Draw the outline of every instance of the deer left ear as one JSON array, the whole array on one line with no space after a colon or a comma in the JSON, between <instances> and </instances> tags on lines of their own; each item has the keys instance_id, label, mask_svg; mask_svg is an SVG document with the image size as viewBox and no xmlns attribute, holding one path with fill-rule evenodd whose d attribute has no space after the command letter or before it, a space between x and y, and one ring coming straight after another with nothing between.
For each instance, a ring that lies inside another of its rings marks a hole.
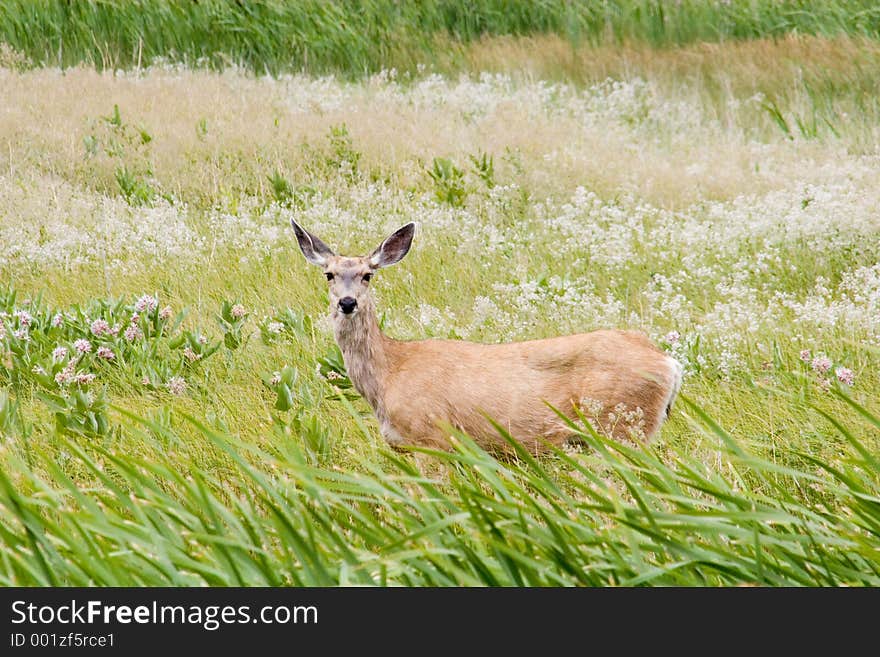
<instances>
[{"instance_id":1,"label":"deer left ear","mask_svg":"<svg viewBox=\"0 0 880 657\"><path fill-rule=\"evenodd\" d=\"M378 268L386 267L398 263L408 252L411 246L415 231L415 223L410 222L399 229L383 241L381 245L372 253L369 259L371 266Z\"/></svg>"},{"instance_id":2,"label":"deer left ear","mask_svg":"<svg viewBox=\"0 0 880 657\"><path fill-rule=\"evenodd\" d=\"M291 224L294 229L300 249L308 261L313 264L320 266L325 265L328 257L332 257L334 253L324 242L304 229L291 219Z\"/></svg>"}]
</instances>

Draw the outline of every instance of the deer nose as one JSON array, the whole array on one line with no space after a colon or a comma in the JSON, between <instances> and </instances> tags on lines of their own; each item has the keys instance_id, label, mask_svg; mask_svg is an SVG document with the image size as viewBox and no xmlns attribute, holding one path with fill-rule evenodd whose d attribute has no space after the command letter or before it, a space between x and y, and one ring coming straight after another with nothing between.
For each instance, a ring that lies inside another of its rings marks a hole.
<instances>
[{"instance_id":1,"label":"deer nose","mask_svg":"<svg viewBox=\"0 0 880 657\"><path fill-rule=\"evenodd\" d=\"M357 301L352 297L344 297L339 300L338 304L341 311L345 314L351 314L356 309L357 305Z\"/></svg>"}]
</instances>

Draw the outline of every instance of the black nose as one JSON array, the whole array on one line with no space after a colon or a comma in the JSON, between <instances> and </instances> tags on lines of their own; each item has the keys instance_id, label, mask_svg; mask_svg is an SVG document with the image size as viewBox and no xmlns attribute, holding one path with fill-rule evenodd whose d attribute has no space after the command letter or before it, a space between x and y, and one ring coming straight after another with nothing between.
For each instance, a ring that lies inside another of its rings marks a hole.
<instances>
[{"instance_id":1,"label":"black nose","mask_svg":"<svg viewBox=\"0 0 880 657\"><path fill-rule=\"evenodd\" d=\"M357 301L352 297L344 297L339 300L338 304L340 308L344 314L350 314L356 309L357 305Z\"/></svg>"}]
</instances>

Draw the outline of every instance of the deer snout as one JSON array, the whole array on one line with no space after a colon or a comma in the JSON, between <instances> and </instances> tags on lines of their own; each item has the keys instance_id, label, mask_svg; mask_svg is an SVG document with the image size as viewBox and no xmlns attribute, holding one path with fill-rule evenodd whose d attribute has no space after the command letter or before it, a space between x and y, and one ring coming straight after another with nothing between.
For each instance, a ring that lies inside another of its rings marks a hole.
<instances>
[{"instance_id":1,"label":"deer snout","mask_svg":"<svg viewBox=\"0 0 880 657\"><path fill-rule=\"evenodd\" d=\"M340 310L345 314L352 314L357 307L357 301L352 297L344 297L339 300L338 305Z\"/></svg>"}]
</instances>

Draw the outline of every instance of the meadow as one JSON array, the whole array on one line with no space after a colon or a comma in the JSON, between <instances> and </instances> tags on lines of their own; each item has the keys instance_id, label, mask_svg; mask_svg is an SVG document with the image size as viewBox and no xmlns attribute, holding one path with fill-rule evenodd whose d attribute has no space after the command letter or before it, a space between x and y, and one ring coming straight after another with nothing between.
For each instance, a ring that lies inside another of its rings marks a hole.
<instances>
[{"instance_id":1,"label":"meadow","mask_svg":"<svg viewBox=\"0 0 880 657\"><path fill-rule=\"evenodd\" d=\"M452 61L355 75L264 71L242 64L140 59L119 69L90 60L61 70L18 43L0 53L0 431L0 582L4 585L646 585L880 585L880 274L879 45L856 33L714 43L597 42L575 47L560 35L499 36L461 42ZM407 260L376 275L374 289L384 330L395 338L445 337L490 342L545 337L606 327L639 328L683 363L686 373L682 396L659 436L649 444L613 441L578 422L570 448L540 457L494 458L459 435L452 453L393 452L384 445L367 405L351 390L327 321L326 282L300 255L289 224L292 217L343 253L365 254L392 230L411 220L419 227Z\"/></svg>"}]
</instances>

